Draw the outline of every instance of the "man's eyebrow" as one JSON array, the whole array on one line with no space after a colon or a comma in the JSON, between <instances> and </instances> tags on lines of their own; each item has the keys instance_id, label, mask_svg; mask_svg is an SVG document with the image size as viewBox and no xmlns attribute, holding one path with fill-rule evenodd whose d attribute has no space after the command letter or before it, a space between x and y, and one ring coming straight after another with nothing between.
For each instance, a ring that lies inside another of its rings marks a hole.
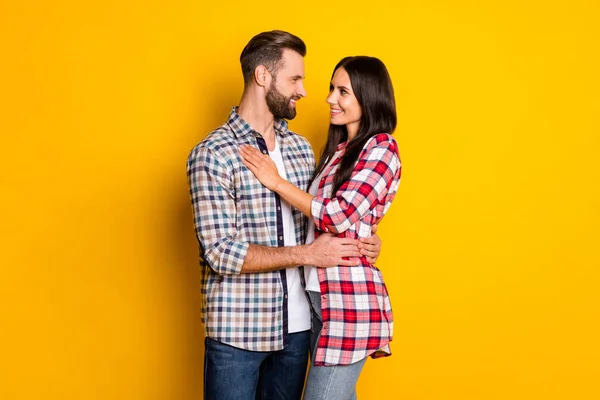
<instances>
[{"instance_id":1,"label":"man's eyebrow","mask_svg":"<svg viewBox=\"0 0 600 400\"><path fill-rule=\"evenodd\" d=\"M292 75L291 79L305 79L305 76L297 75L293 76Z\"/></svg>"}]
</instances>

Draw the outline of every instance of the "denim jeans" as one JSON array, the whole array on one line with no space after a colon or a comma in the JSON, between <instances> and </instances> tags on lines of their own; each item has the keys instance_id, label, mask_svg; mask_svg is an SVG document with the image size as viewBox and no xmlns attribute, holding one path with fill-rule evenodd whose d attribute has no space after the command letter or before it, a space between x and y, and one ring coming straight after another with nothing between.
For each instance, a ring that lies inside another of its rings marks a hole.
<instances>
[{"instance_id":1,"label":"denim jeans","mask_svg":"<svg viewBox=\"0 0 600 400\"><path fill-rule=\"evenodd\" d=\"M241 349L227 345L209 338L205 338L204 391L204 400L300 400L302 393L308 360L309 340L309 331L289 334L289 342L283 350L269 352L258 352Z\"/></svg>"},{"instance_id":2,"label":"denim jeans","mask_svg":"<svg viewBox=\"0 0 600 400\"><path fill-rule=\"evenodd\" d=\"M319 338L322 326L321 309L321 293L318 292L308 291L312 306L312 326L310 342L311 363L307 379L303 400L357 400L355 388L358 378L366 361L366 358L353 364L348 365L328 366L314 366L314 359Z\"/></svg>"}]
</instances>

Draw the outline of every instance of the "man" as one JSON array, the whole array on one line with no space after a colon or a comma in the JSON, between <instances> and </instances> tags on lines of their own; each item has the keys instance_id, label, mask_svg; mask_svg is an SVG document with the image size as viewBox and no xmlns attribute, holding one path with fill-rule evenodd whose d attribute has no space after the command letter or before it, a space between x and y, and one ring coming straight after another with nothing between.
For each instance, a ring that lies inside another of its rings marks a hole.
<instances>
[{"instance_id":1,"label":"man","mask_svg":"<svg viewBox=\"0 0 600 400\"><path fill-rule=\"evenodd\" d=\"M209 135L193 149L188 159L187 170L203 272L202 293L202 313L206 331L204 391L205 400L221 399L300 399L306 371L309 345L310 308L304 288L303 264L323 267L356 265L359 255L378 256L378 241L366 249L364 243L323 234L309 245L303 245L307 221L303 215L259 183L241 161L239 146L249 144L270 155L278 166L279 173L296 186L307 188L315 167L313 150L306 139L288 130L286 119L293 119L296 114L296 102L306 95L303 84L305 43L297 37L282 30L257 34L245 47L240 58L245 86L239 107L234 107L227 122Z\"/></svg>"}]
</instances>

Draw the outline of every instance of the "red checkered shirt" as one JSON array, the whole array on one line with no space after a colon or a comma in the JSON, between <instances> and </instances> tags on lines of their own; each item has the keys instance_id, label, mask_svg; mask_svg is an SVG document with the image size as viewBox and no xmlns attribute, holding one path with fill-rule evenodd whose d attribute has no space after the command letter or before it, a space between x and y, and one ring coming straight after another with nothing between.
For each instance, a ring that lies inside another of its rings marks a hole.
<instances>
[{"instance_id":1,"label":"red checkered shirt","mask_svg":"<svg viewBox=\"0 0 600 400\"><path fill-rule=\"evenodd\" d=\"M374 358L391 354L389 346L393 331L393 318L390 300L380 271L362 256L360 266L348 267L318 268L321 293L323 326L317 348L315 365L345 365L354 363L370 356ZM396 195L400 181L401 167L397 144L390 134L377 134L366 143L354 168L350 179L332 196L334 175L344 151L328 167L319 183L318 193L310 205L316 229L315 237L323 231L336 233L338 237L363 238L371 236L371 226L380 222Z\"/></svg>"}]
</instances>

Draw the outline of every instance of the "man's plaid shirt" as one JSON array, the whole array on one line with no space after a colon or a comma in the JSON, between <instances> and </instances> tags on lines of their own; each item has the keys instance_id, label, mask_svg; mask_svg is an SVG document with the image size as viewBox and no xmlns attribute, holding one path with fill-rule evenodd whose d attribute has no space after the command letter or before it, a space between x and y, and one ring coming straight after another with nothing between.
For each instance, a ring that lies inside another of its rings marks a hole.
<instances>
[{"instance_id":1,"label":"man's plaid shirt","mask_svg":"<svg viewBox=\"0 0 600 400\"><path fill-rule=\"evenodd\" d=\"M187 173L193 209L195 228L200 247L200 262L202 269L202 320L205 326L207 336L222 343L253 351L272 351L282 349L287 338L287 289L285 269L269 272L246 274L240 272L250 244L269 246L283 246L283 228L280 197L263 186L243 164L239 152L239 146L245 144L257 147L268 154L264 138L239 116L235 107L230 114L228 121L210 134L192 150L187 163ZM289 181L305 191L315 167L313 150L306 139L290 131L285 120L276 120L274 126ZM297 210L292 208L297 243L304 244L307 219Z\"/></svg>"},{"instance_id":2,"label":"man's plaid shirt","mask_svg":"<svg viewBox=\"0 0 600 400\"><path fill-rule=\"evenodd\" d=\"M361 360L370 355L374 358L391 354L389 347L393 332L393 318L390 300L381 272L361 256L362 265L353 267L318 268L321 293L321 302L323 326L315 358L315 365L347 365ZM344 151L327 167L319 184L317 196L312 199L311 210L316 227L315 236L324 231L336 233L338 237L361 238L370 237L372 225L379 223L389 208L398 190L401 173L401 166L397 145L393 137L387 134L378 134L368 141L361 152L349 180L332 196L334 176ZM343 144L338 148L345 150Z\"/></svg>"}]
</instances>

